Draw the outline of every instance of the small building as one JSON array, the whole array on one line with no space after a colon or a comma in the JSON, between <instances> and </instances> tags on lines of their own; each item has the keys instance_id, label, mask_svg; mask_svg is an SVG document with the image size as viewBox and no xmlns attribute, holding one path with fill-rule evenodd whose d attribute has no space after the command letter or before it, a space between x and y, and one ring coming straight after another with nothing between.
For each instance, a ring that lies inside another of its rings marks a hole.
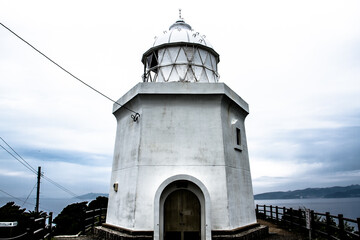
<instances>
[{"instance_id":1,"label":"small building","mask_svg":"<svg viewBox=\"0 0 360 240\"><path fill-rule=\"evenodd\" d=\"M256 223L255 210L244 121L249 112L248 104L225 84L219 82L218 67L219 55L212 47L206 37L193 30L190 25L180 18L156 39L152 47L143 54L142 61L144 65L143 82L139 83L117 101L124 106L114 105L113 112L117 121L117 128L111 178L108 209L105 227L112 229L126 235L159 240L194 239L209 240L224 235L238 234L241 230L259 227ZM131 118L128 109L138 112L140 116Z\"/></svg>"}]
</instances>

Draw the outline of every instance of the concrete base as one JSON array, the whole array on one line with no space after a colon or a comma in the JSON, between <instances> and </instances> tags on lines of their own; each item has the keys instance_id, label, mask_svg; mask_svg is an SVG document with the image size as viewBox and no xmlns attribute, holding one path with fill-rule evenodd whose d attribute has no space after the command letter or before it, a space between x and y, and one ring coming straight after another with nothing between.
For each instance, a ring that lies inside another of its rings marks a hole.
<instances>
[{"instance_id":1,"label":"concrete base","mask_svg":"<svg viewBox=\"0 0 360 240\"><path fill-rule=\"evenodd\" d=\"M64 235L60 236L54 236L53 239L56 240L88 240L89 238L88 236L82 235Z\"/></svg>"},{"instance_id":2,"label":"concrete base","mask_svg":"<svg viewBox=\"0 0 360 240\"><path fill-rule=\"evenodd\" d=\"M153 239L153 232L151 231L133 231L126 229L121 228L108 224L103 224L103 226L95 228L94 234L98 240L128 240L132 239L141 240L149 240Z\"/></svg>"},{"instance_id":3,"label":"concrete base","mask_svg":"<svg viewBox=\"0 0 360 240\"><path fill-rule=\"evenodd\" d=\"M226 231L212 231L212 240L229 240L231 239L236 240L255 240L262 239L268 236L269 232L268 231L268 227L258 224L253 224L248 226L232 230ZM95 235L97 239L106 240L135 240L133 239L140 240L148 240L153 239L153 231L132 231L125 229L119 228L108 224L104 224L103 226L95 228Z\"/></svg>"},{"instance_id":4,"label":"concrete base","mask_svg":"<svg viewBox=\"0 0 360 240\"><path fill-rule=\"evenodd\" d=\"M263 239L269 235L269 230L267 226L261 225L257 223L255 224L254 224L228 231L212 231L212 240L228 240L232 239L237 240L254 240Z\"/></svg>"}]
</instances>

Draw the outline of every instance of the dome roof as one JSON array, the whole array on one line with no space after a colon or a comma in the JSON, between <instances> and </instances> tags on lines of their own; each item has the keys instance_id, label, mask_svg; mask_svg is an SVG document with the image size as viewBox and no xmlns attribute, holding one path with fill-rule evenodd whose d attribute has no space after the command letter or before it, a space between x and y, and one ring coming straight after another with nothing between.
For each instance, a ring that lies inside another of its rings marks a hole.
<instances>
[{"instance_id":1,"label":"dome roof","mask_svg":"<svg viewBox=\"0 0 360 240\"><path fill-rule=\"evenodd\" d=\"M186 23L181 17L180 19L170 26L168 31L164 31L161 35L155 37L155 40L151 47L144 53L142 58L142 62L145 63L145 58L150 52L154 50L159 49L165 46L176 45L189 45L198 46L209 51L216 56L218 63L220 60L219 55L213 48L209 41L207 40L205 35L202 35L198 32L194 31L190 25Z\"/></svg>"},{"instance_id":2,"label":"dome roof","mask_svg":"<svg viewBox=\"0 0 360 240\"><path fill-rule=\"evenodd\" d=\"M153 47L159 46L163 44L176 43L182 42L185 43L199 44L207 47L212 48L212 46L208 40L207 40L205 35L200 35L199 32L195 32L191 27L190 25L186 23L183 19L178 19L175 23L171 25L168 31L164 31L161 35L156 37L154 42L152 46Z\"/></svg>"},{"instance_id":3,"label":"dome roof","mask_svg":"<svg viewBox=\"0 0 360 240\"><path fill-rule=\"evenodd\" d=\"M201 35L193 30L190 25L186 23L180 16L180 19L170 26L169 30L163 32L160 36L155 38L153 45L144 53L141 61L144 65L143 82L171 82L175 81L188 82L218 82L219 75L217 71L217 65L220 61L218 53L214 50L209 42L204 35Z\"/></svg>"}]
</instances>

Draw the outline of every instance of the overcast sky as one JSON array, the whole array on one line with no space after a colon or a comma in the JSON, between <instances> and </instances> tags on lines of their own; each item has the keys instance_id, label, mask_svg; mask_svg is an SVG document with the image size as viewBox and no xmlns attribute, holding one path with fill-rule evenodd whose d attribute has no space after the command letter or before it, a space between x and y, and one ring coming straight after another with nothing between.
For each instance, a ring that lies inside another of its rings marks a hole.
<instances>
[{"instance_id":1,"label":"overcast sky","mask_svg":"<svg viewBox=\"0 0 360 240\"><path fill-rule=\"evenodd\" d=\"M246 128L254 192L259 193L271 191L340 185L360 184L360 1L237 1L100 1L78 0L34 1L0 0L0 21L75 75L113 99L118 99L141 80L143 68L141 61L142 54L152 45L155 36L159 35L178 19L178 9L182 8L182 16L195 30L206 36L220 56L219 70L221 82L225 83L250 104L250 114L246 120ZM115 118L112 114L112 102L85 87L0 26L0 135L26 160L34 167L41 166L45 175L78 195L90 192L108 192L116 127ZM26 197L36 184L36 176L0 148L0 189L18 197ZM73 197L43 180L41 197ZM0 191L0 197L7 196Z\"/></svg>"}]
</instances>

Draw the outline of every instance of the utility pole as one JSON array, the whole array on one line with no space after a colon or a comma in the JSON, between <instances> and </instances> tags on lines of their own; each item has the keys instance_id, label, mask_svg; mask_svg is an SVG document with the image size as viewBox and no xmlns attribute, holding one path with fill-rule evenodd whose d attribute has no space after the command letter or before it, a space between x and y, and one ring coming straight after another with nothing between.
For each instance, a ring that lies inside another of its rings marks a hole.
<instances>
[{"instance_id":1,"label":"utility pole","mask_svg":"<svg viewBox=\"0 0 360 240\"><path fill-rule=\"evenodd\" d=\"M41 172L41 168L42 167L38 166L37 184L37 192L36 201L35 212L38 213L39 213L39 205L40 189L40 184Z\"/></svg>"}]
</instances>

